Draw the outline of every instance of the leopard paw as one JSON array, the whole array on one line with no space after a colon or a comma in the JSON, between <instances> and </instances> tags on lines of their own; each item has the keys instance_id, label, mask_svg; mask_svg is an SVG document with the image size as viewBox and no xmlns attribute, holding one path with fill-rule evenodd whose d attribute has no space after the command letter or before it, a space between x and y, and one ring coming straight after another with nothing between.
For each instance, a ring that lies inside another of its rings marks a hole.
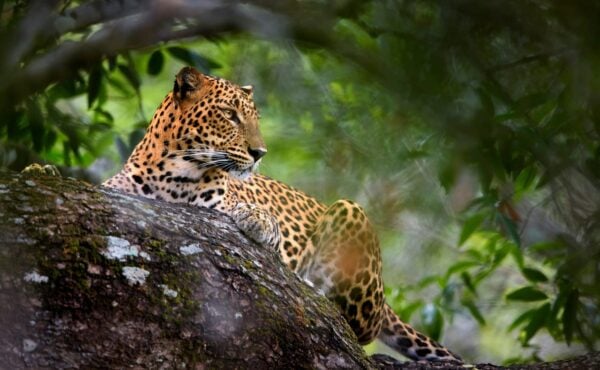
<instances>
[{"instance_id":1,"label":"leopard paw","mask_svg":"<svg viewBox=\"0 0 600 370\"><path fill-rule=\"evenodd\" d=\"M231 216L240 230L247 236L260 244L277 251L281 237L278 222L271 214L255 205L247 203L240 203L231 211Z\"/></svg>"},{"instance_id":2,"label":"leopard paw","mask_svg":"<svg viewBox=\"0 0 600 370\"><path fill-rule=\"evenodd\" d=\"M22 170L21 173L25 175L33 177L44 176L54 176L61 177L60 173L56 166L52 165L41 165L37 163L33 163Z\"/></svg>"}]
</instances>

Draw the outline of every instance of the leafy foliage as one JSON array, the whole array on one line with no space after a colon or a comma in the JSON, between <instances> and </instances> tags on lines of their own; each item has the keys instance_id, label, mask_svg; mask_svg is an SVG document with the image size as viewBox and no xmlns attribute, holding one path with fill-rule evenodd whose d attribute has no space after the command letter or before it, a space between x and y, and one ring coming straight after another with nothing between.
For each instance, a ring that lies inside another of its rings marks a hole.
<instances>
[{"instance_id":1,"label":"leafy foliage","mask_svg":"<svg viewBox=\"0 0 600 370\"><path fill-rule=\"evenodd\" d=\"M185 64L245 84L254 84L269 152L263 170L325 200L349 197L361 201L382 233L388 300L405 320L420 318L421 328L435 338L442 338L444 326L455 325L447 334L458 331L455 348L465 341L457 322L464 319L484 331L508 317L508 336L523 347L522 357L539 355L536 338L550 335L557 343L580 343L592 349L599 338L600 290L597 282L600 239L600 169L599 54L594 37L600 30L600 5L585 2L531 1L513 2L386 0L382 1L312 2L299 24L297 2L256 2L265 12L252 15L269 28L261 34L279 42L259 40L256 24L248 27L246 34L233 34L239 27L195 31L197 36L209 36L184 43L156 41L106 51L93 60L64 65L65 73L18 99L7 99L0 108L0 164L17 169L36 159L67 166L88 167L102 156L123 162L143 134L149 115L165 94L177 69ZM29 2L7 1L0 4L2 30L0 46L7 51L1 72L6 79L44 55L69 44L99 37L94 25L74 29L49 41L43 37L19 60L24 67L10 69L11 42L32 6ZM192 36L194 20L175 18L174 35ZM507 356L511 353L491 354L475 345L455 349L468 356ZM88 2L61 2L63 14ZM10 85L1 85L0 89L10 98Z\"/></svg>"}]
</instances>

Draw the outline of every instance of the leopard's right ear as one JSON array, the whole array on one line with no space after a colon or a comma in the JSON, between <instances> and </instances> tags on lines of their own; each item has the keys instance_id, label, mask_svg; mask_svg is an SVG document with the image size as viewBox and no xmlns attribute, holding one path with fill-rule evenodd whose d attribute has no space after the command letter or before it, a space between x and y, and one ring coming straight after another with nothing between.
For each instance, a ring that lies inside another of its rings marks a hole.
<instances>
[{"instance_id":1,"label":"leopard's right ear","mask_svg":"<svg viewBox=\"0 0 600 370\"><path fill-rule=\"evenodd\" d=\"M175 98L181 102L189 98L197 95L197 93L202 87L205 81L205 76L193 67L183 67L177 75L174 83L173 94Z\"/></svg>"}]
</instances>

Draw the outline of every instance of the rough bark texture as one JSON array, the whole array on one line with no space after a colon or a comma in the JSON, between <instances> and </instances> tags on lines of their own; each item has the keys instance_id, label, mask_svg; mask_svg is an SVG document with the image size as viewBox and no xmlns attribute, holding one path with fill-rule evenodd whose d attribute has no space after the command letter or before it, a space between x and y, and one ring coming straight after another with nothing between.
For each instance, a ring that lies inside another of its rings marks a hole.
<instances>
[{"instance_id":1,"label":"rough bark texture","mask_svg":"<svg viewBox=\"0 0 600 370\"><path fill-rule=\"evenodd\" d=\"M276 368L391 368L457 368L453 366L397 362L384 356L368 358L335 308L289 271L273 254L245 238L227 217L214 211L142 199L98 188L75 180L55 177L31 177L0 172L0 368L191 368L195 369ZM598 354L577 360L573 368L598 367ZM482 365L477 368L498 368L491 365Z\"/></svg>"},{"instance_id":2,"label":"rough bark texture","mask_svg":"<svg viewBox=\"0 0 600 370\"><path fill-rule=\"evenodd\" d=\"M0 364L6 368L34 367L119 368L131 366L149 368L267 368L271 367L304 368L368 368L371 364L334 308L286 269L274 256L245 238L226 216L213 211L145 200L97 188L74 180L48 177L31 178L6 174L0 177Z\"/></svg>"}]
</instances>

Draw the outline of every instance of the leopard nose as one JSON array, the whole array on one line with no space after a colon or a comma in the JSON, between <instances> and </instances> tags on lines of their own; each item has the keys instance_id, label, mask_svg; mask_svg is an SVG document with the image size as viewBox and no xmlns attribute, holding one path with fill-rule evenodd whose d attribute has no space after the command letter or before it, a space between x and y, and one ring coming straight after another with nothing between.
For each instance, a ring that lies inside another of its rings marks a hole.
<instances>
[{"instance_id":1,"label":"leopard nose","mask_svg":"<svg viewBox=\"0 0 600 370\"><path fill-rule=\"evenodd\" d=\"M263 148L258 148L254 149L252 148L248 148L248 151L249 153L254 159L256 161L260 160L267 152L267 150Z\"/></svg>"}]
</instances>

